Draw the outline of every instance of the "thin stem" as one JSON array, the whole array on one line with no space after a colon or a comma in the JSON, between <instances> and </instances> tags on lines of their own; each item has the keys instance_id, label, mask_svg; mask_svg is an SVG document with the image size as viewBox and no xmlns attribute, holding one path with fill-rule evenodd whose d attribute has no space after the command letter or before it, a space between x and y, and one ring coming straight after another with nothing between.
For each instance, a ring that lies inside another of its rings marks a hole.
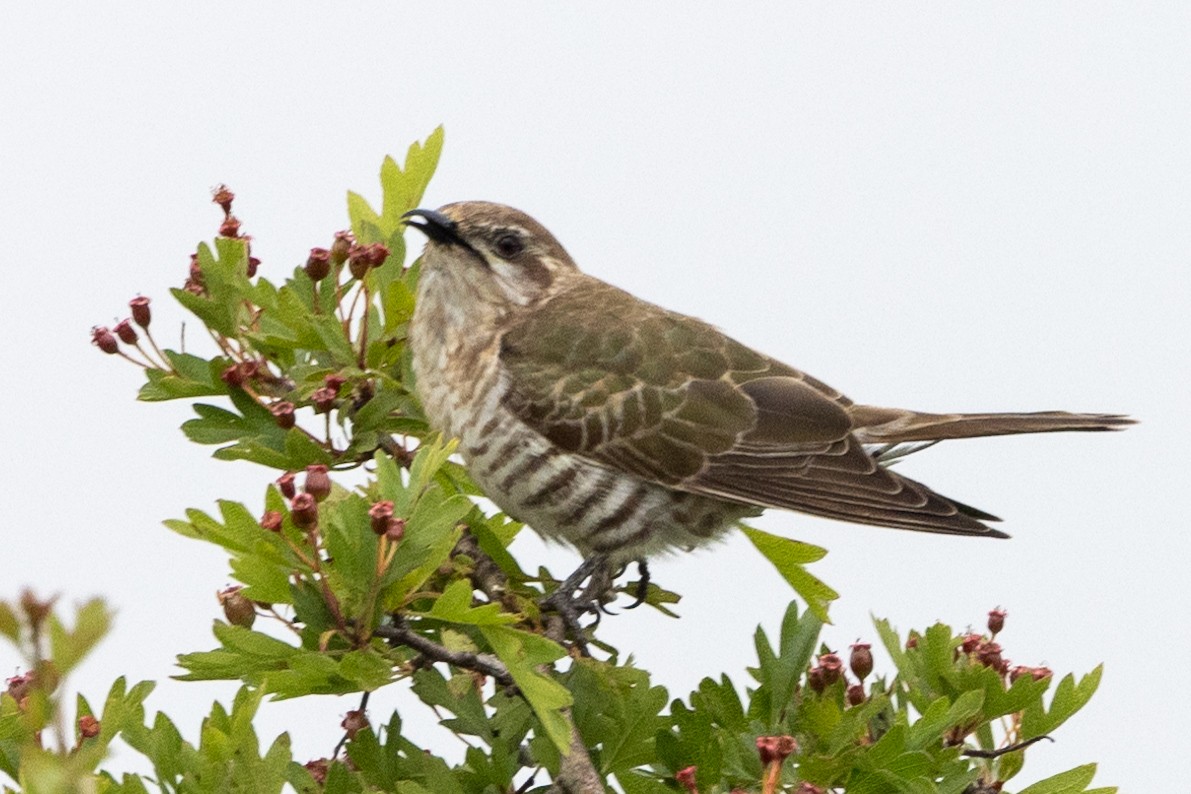
<instances>
[{"instance_id":1,"label":"thin stem","mask_svg":"<svg viewBox=\"0 0 1191 794\"><path fill-rule=\"evenodd\" d=\"M432 661L445 663L490 677L502 687L514 687L515 683L507 668L497 658L490 655L463 651L453 651L412 631L401 617L397 617L393 625L379 627L374 631L375 636L409 647Z\"/></svg>"}]
</instances>

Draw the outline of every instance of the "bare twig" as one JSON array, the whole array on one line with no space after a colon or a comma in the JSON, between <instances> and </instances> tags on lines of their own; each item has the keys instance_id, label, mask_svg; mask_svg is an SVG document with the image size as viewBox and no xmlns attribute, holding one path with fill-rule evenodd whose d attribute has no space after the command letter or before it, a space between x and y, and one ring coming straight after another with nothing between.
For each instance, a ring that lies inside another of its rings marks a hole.
<instances>
[{"instance_id":1,"label":"bare twig","mask_svg":"<svg viewBox=\"0 0 1191 794\"><path fill-rule=\"evenodd\" d=\"M394 625L377 627L373 632L375 636L410 647L432 661L443 662L491 677L500 685L506 687L515 687L514 682L506 667L496 658L487 654L479 654L463 651L453 651L414 632L407 627L399 618Z\"/></svg>"},{"instance_id":2,"label":"bare twig","mask_svg":"<svg viewBox=\"0 0 1191 794\"><path fill-rule=\"evenodd\" d=\"M970 757L989 759L994 759L1009 753L1024 749L1044 739L1049 741L1054 742L1053 738L1047 735L1041 735L1036 737L1001 748L994 750L988 750L966 749L961 754Z\"/></svg>"}]
</instances>

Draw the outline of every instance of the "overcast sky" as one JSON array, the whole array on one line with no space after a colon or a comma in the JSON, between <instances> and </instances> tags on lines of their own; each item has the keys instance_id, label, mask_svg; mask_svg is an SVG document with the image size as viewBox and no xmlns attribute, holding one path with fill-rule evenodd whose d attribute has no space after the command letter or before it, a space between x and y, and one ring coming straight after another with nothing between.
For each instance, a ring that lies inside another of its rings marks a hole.
<instances>
[{"instance_id":1,"label":"overcast sky","mask_svg":"<svg viewBox=\"0 0 1191 794\"><path fill-rule=\"evenodd\" d=\"M826 640L836 647L874 636L870 612L905 630L938 621L978 627L994 605L1010 610L1003 641L1009 659L1082 674L1106 662L1100 694L1049 743L1031 749L1022 783L1084 762L1100 761L1099 784L1156 792L1185 777L1188 526L1191 366L1191 111L1190 7L1181 3L814 4L620 4L341 4L332 12L298 4L20 3L5 10L0 43L0 217L6 249L2 279L3 567L0 595L11 598L24 583L73 601L100 593L119 611L114 633L73 681L95 700L117 674L164 681L148 705L170 712L193 741L208 704L235 687L168 682L175 653L212 647L213 592L230 581L222 554L162 529L160 521L229 497L259 509L268 471L216 461L177 432L188 406L136 404L140 374L88 345L89 326L118 319L135 293L153 296L159 341L175 340L182 317L166 293L184 279L188 253L218 226L209 188L226 181L267 275L276 280L346 224L346 189L377 199L379 162L445 123L445 153L426 204L485 198L524 208L551 229L585 270L660 304L701 317L864 402L932 410L1069 410L1131 412L1144 423L1124 433L1055 435L946 443L905 463L903 470L946 494L1002 516L1013 540L994 542L855 527L788 513L770 513L761 526L831 549L813 571L843 593ZM679 622L642 609L606 621L606 638L638 659L675 697L722 670L743 684L758 621L774 632L790 592L741 535L710 550L655 562L655 580L684 594ZM325 699L316 706L265 705L262 734L291 729L298 760L327 755L348 700ZM516 543L523 564L567 569L577 558L527 538ZM405 701L395 685L373 699L374 715ZM0 671L9 676L17 661L0 650Z\"/></svg>"}]
</instances>

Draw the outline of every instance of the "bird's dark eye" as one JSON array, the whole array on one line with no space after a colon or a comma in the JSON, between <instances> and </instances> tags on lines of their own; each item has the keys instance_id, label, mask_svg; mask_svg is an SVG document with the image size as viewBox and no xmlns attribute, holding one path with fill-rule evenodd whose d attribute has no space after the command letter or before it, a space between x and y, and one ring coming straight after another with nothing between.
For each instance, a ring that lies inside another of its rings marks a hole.
<instances>
[{"instance_id":1,"label":"bird's dark eye","mask_svg":"<svg viewBox=\"0 0 1191 794\"><path fill-rule=\"evenodd\" d=\"M495 250L498 255L505 259L511 259L521 254L524 250L524 244L518 236L512 233L503 235L496 240L495 246Z\"/></svg>"}]
</instances>

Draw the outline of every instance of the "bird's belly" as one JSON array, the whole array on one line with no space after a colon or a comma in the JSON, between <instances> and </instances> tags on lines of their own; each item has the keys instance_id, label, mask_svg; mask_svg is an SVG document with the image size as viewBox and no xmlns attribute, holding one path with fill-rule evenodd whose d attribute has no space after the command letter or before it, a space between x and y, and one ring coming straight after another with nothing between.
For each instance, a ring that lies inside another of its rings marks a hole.
<instances>
[{"instance_id":1,"label":"bird's belly","mask_svg":"<svg viewBox=\"0 0 1191 794\"><path fill-rule=\"evenodd\" d=\"M668 488L563 451L510 414L495 415L484 425L464 434L461 447L471 475L484 492L509 515L525 523L548 539L564 541L576 547L584 556L602 552L618 563L651 556L662 552L696 547L713 541L744 516L757 513L753 508Z\"/></svg>"}]
</instances>

